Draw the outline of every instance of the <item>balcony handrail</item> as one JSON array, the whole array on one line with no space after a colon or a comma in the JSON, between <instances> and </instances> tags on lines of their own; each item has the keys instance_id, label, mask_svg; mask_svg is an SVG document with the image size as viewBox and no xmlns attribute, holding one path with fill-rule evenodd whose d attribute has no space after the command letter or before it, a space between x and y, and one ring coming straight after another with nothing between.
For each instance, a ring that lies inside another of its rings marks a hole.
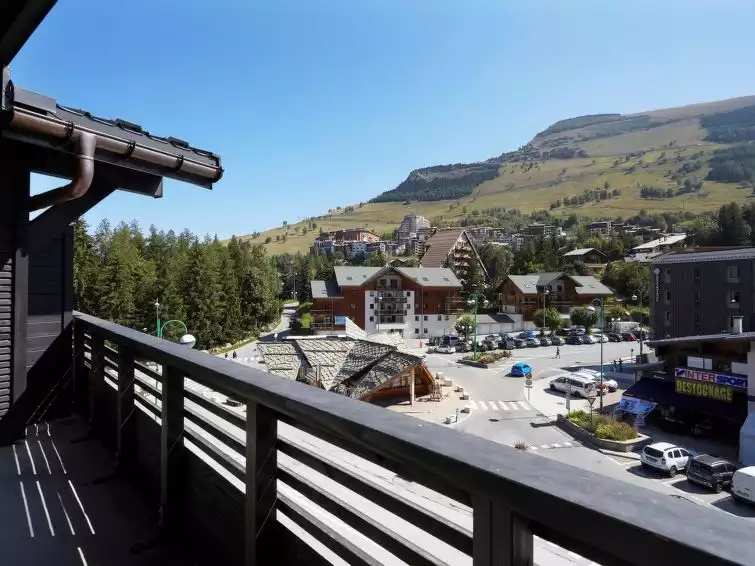
<instances>
[{"instance_id":1,"label":"balcony handrail","mask_svg":"<svg viewBox=\"0 0 755 566\"><path fill-rule=\"evenodd\" d=\"M117 343L119 355L138 354L164 365L162 376L175 372L230 397L247 401L247 416L257 414L258 407L274 411L277 418L428 487L473 508L473 565L506 564L532 564L532 534L538 535L603 564L666 565L672 556L674 563L711 566L730 564L750 564L755 552L755 543L748 523L672 497L476 437L309 386L287 380L247 366L204 353L82 313L75 313L75 323L95 337ZM259 427L247 419L247 439ZM247 444L247 462L258 462L248 454L257 450Z\"/></svg>"}]
</instances>

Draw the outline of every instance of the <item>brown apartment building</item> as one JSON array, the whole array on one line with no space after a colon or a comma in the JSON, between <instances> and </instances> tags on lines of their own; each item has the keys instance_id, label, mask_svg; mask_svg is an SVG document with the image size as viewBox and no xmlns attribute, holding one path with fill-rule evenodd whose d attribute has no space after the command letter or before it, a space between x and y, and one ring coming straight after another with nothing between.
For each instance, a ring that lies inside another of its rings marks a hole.
<instances>
[{"instance_id":1,"label":"brown apartment building","mask_svg":"<svg viewBox=\"0 0 755 566\"><path fill-rule=\"evenodd\" d=\"M425 250L420 262L422 267L431 268L450 267L463 281L472 262L476 262L487 279L487 274L478 254L472 239L464 228L440 230L425 242Z\"/></svg>"},{"instance_id":2,"label":"brown apartment building","mask_svg":"<svg viewBox=\"0 0 755 566\"><path fill-rule=\"evenodd\" d=\"M317 239L321 241L331 240L337 242L376 242L380 241L380 236L377 234L369 230L361 228L352 228L328 232L324 232L319 235Z\"/></svg>"},{"instance_id":3,"label":"brown apartment building","mask_svg":"<svg viewBox=\"0 0 755 566\"><path fill-rule=\"evenodd\" d=\"M406 337L427 337L453 333L456 319L462 308L460 296L461 284L450 268L425 268L341 266L335 268L336 281L311 281L313 301L312 314L314 328L320 332L330 332L344 330L346 317L370 334L381 332L397 332Z\"/></svg>"},{"instance_id":4,"label":"brown apartment building","mask_svg":"<svg viewBox=\"0 0 755 566\"><path fill-rule=\"evenodd\" d=\"M524 322L536 322L533 316L535 311L544 306L557 308L562 314L568 314L573 307L589 305L595 298L605 298L613 296L613 291L592 276L573 276L560 272L548 272L523 275L509 275L500 286L501 311L505 313L522 315Z\"/></svg>"}]
</instances>

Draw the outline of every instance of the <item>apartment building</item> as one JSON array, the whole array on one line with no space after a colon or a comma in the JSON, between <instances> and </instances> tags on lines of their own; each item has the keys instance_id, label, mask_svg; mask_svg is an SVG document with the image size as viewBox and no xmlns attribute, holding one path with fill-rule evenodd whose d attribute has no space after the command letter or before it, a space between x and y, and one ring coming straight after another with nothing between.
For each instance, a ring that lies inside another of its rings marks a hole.
<instances>
[{"instance_id":1,"label":"apartment building","mask_svg":"<svg viewBox=\"0 0 755 566\"><path fill-rule=\"evenodd\" d=\"M502 283L499 289L500 294L501 312L511 315L521 315L524 323L532 322L537 323L534 319L535 310L545 307L554 307L567 317L573 307L589 305L595 298L605 298L613 296L613 291L592 276L574 276L559 272L547 272L522 275L510 275Z\"/></svg>"},{"instance_id":2,"label":"apartment building","mask_svg":"<svg viewBox=\"0 0 755 566\"><path fill-rule=\"evenodd\" d=\"M438 230L425 244L424 253L420 261L422 267L439 268L445 266L450 267L463 281L473 262L477 262L486 278L487 273L480 259L473 241L465 229Z\"/></svg>"},{"instance_id":3,"label":"apartment building","mask_svg":"<svg viewBox=\"0 0 755 566\"><path fill-rule=\"evenodd\" d=\"M613 222L608 220L604 221L599 221L593 222L588 225L588 233L592 236L598 236L602 237L606 239L610 238L613 231Z\"/></svg>"},{"instance_id":4,"label":"apartment building","mask_svg":"<svg viewBox=\"0 0 755 566\"><path fill-rule=\"evenodd\" d=\"M397 332L406 337L425 337L438 336L454 332L454 326L463 306L459 294L462 285L450 268L425 268L340 266L335 268L336 281L311 281L313 301L312 313L314 328L321 332L333 332L343 328L348 318L369 334L381 332Z\"/></svg>"},{"instance_id":5,"label":"apartment building","mask_svg":"<svg viewBox=\"0 0 755 566\"><path fill-rule=\"evenodd\" d=\"M524 231L525 235L533 237L550 237L557 233L557 227L552 225L548 225L543 223L532 223L525 227Z\"/></svg>"},{"instance_id":6,"label":"apartment building","mask_svg":"<svg viewBox=\"0 0 755 566\"><path fill-rule=\"evenodd\" d=\"M412 213L405 215L397 230L399 240L410 238L412 234L417 234L422 228L430 228L431 224L429 220L423 216Z\"/></svg>"},{"instance_id":7,"label":"apartment building","mask_svg":"<svg viewBox=\"0 0 755 566\"><path fill-rule=\"evenodd\" d=\"M662 339L727 332L733 325L734 317L742 316L742 332L755 332L755 248L697 248L672 251L657 257L651 263L650 299L651 319L656 338Z\"/></svg>"},{"instance_id":8,"label":"apartment building","mask_svg":"<svg viewBox=\"0 0 755 566\"><path fill-rule=\"evenodd\" d=\"M666 252L681 248L685 245L687 235L683 233L677 234L662 234L660 238L638 245L631 249L628 255L625 259L627 261L646 262L650 262L656 257Z\"/></svg>"}]
</instances>

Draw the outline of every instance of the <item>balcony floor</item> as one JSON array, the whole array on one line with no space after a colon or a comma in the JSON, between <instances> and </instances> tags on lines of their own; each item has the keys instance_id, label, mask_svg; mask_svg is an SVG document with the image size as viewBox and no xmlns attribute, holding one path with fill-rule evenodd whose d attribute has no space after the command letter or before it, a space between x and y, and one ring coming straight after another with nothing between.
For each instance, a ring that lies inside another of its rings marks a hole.
<instances>
[{"instance_id":1,"label":"balcony floor","mask_svg":"<svg viewBox=\"0 0 755 566\"><path fill-rule=\"evenodd\" d=\"M52 564L63 566L128 565L146 565L187 566L192 564L166 543L155 545L138 553L131 552L133 546L150 540L155 536L156 511L132 485L120 478L96 482L112 474L115 464L97 440L85 438L89 427L79 419L72 417L28 427L26 437L11 446L0 447L0 545L3 566L32 566Z\"/></svg>"}]
</instances>

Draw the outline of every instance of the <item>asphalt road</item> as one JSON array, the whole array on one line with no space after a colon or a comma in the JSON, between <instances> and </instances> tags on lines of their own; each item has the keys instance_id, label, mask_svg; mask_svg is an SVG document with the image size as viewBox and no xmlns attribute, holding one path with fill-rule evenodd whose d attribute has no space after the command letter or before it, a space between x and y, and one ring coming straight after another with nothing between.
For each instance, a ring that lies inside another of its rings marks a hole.
<instances>
[{"instance_id":1,"label":"asphalt road","mask_svg":"<svg viewBox=\"0 0 755 566\"><path fill-rule=\"evenodd\" d=\"M734 515L755 523L755 507L734 503L728 493L715 494L688 482L683 474L674 478L644 471L636 457L627 457L600 452L590 445L583 445L552 423L555 415L566 413L566 400L563 394L549 390L549 379L563 372L569 367L579 366L600 367L600 345L562 346L560 359L555 358L555 346L516 350L512 358L501 368L485 370L455 363L464 354L427 354L426 363L433 372L441 371L470 394L469 414L454 426L462 431L510 446L522 441L538 455L653 490L672 497L682 497L694 503ZM604 343L603 361L622 358L626 361L639 350L636 342ZM528 393L523 379L508 376L511 365L518 361L526 362L533 367L533 387ZM603 402L609 403L619 399L623 389L631 385L633 378L628 373L625 379L619 379L619 391L608 396ZM570 399L570 408L589 410L587 401L580 399ZM694 439L684 445L695 452Z\"/></svg>"}]
</instances>

